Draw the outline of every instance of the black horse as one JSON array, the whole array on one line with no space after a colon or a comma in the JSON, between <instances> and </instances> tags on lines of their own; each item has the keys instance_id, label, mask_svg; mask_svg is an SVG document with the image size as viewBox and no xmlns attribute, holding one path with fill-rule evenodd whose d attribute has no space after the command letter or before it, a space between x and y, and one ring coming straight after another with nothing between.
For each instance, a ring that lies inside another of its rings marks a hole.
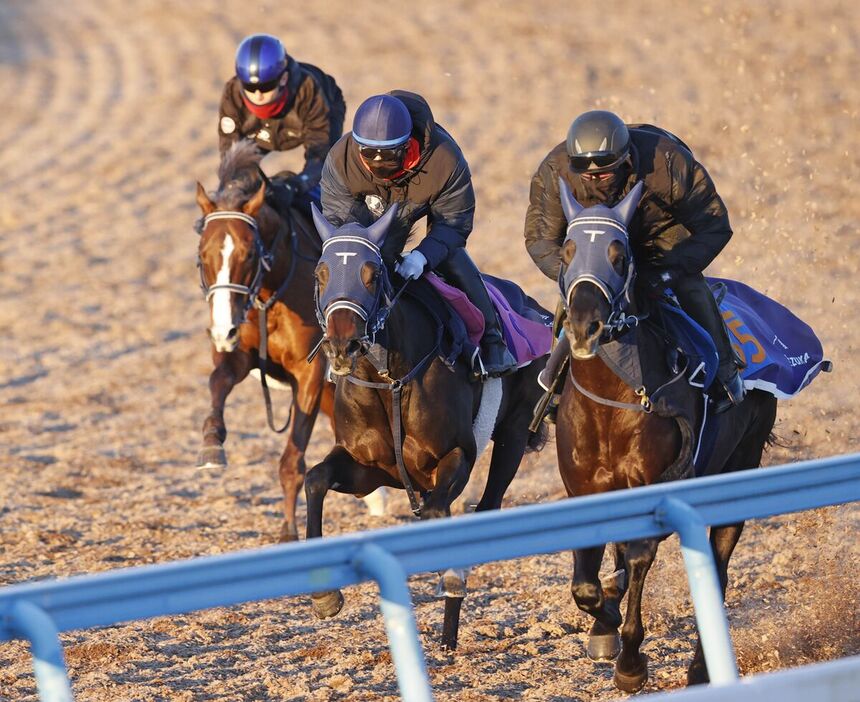
<instances>
[{"instance_id":1,"label":"black horse","mask_svg":"<svg viewBox=\"0 0 860 702\"><path fill-rule=\"evenodd\" d=\"M327 457L308 472L305 484L307 503L307 538L322 537L323 500L329 490L361 496L383 485L407 490L414 512L423 519L449 516L451 504L462 493L478 455L492 436L494 443L487 484L476 511L498 509L528 446L539 448L541 438L528 430L532 409L541 394L536 379L546 359L536 361L503 378L473 383L466 362L458 361L451 369L438 357L441 332L440 322L428 306L409 294L395 295L379 249L396 212L396 205L368 229L354 222L336 229L314 209L315 224L324 242L322 256L316 270L318 311L325 336L321 346L338 381L335 393L336 444ZM441 590L447 596L442 645L452 649L456 647L459 613L465 591L465 573L448 570L442 577ZM344 602L339 590L313 596L318 617L335 616Z\"/></svg>"},{"instance_id":2,"label":"black horse","mask_svg":"<svg viewBox=\"0 0 860 702\"><path fill-rule=\"evenodd\" d=\"M564 213L569 223L563 246L561 292L566 312L564 345L569 348L569 375L560 401L557 422L557 446L560 472L569 496L599 493L690 476L692 470L691 429L698 424L705 409L701 389L692 387L670 361L663 331L654 324L656 301L634 287L635 269L626 228L636 208L642 188L638 185L614 209L599 205L584 209L575 201L564 182L560 183ZM616 658L615 683L623 691L634 692L647 681L647 663L638 650L645 636L640 608L645 579L657 551L658 539L615 544L615 573L601 582L598 576L605 545L576 551L571 592L579 608L595 617L588 644L589 656L598 660ZM714 449L703 471L709 475L758 467L776 418L776 399L771 395L754 389L739 406L715 417L717 436ZM607 365L609 345L634 341L644 378L659 378L659 385L633 387ZM724 596L728 562L744 527L742 523L711 528L710 537ZM709 680L700 640L687 674L690 685ZM619 604L626 591L630 592L621 634L622 648L618 654L618 627L623 623Z\"/></svg>"}]
</instances>

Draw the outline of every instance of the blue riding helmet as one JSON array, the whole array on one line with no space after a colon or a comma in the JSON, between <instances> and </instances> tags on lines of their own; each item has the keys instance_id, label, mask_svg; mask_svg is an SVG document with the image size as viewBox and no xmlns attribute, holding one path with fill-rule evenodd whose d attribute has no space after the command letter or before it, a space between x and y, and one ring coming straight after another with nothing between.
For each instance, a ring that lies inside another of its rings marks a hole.
<instances>
[{"instance_id":1,"label":"blue riding helmet","mask_svg":"<svg viewBox=\"0 0 860 702\"><path fill-rule=\"evenodd\" d=\"M380 149L388 149L402 145L409 139L412 129L412 120L409 112L404 103L398 98L385 94L370 97L361 104L356 112L353 123L352 136L359 145Z\"/></svg>"},{"instance_id":2,"label":"blue riding helmet","mask_svg":"<svg viewBox=\"0 0 860 702\"><path fill-rule=\"evenodd\" d=\"M276 37L266 34L255 34L247 37L241 42L237 50L235 62L236 74L243 85L248 89L266 92L275 88L287 68L287 54L281 41Z\"/></svg>"}]
</instances>

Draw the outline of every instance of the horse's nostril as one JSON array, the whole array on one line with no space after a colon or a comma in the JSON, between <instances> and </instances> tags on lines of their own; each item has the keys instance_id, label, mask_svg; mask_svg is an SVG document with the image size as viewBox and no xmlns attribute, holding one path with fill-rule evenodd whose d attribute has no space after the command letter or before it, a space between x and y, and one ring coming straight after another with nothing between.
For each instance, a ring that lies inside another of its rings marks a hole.
<instances>
[{"instance_id":1,"label":"horse's nostril","mask_svg":"<svg viewBox=\"0 0 860 702\"><path fill-rule=\"evenodd\" d=\"M594 321L589 324L587 331L589 337L596 335L600 331L602 326L600 322Z\"/></svg>"},{"instance_id":2,"label":"horse's nostril","mask_svg":"<svg viewBox=\"0 0 860 702\"><path fill-rule=\"evenodd\" d=\"M238 332L238 328L236 327L232 327L229 332L227 336L227 340L232 341L237 337Z\"/></svg>"},{"instance_id":3,"label":"horse's nostril","mask_svg":"<svg viewBox=\"0 0 860 702\"><path fill-rule=\"evenodd\" d=\"M353 339L349 343L346 350L348 355L351 356L357 354L360 350L361 346L358 340Z\"/></svg>"}]
</instances>

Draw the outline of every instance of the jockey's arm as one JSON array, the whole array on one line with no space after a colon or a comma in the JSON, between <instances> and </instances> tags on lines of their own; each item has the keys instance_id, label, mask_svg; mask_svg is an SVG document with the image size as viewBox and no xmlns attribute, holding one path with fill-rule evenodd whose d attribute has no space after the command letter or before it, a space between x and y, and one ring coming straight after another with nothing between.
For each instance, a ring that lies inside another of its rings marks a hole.
<instances>
[{"instance_id":1,"label":"jockey's arm","mask_svg":"<svg viewBox=\"0 0 860 702\"><path fill-rule=\"evenodd\" d=\"M664 252L663 265L677 268L687 274L701 273L724 248L732 236L732 232L726 207L717 192L715 185L704 167L692 158L688 161L677 157L673 158L672 177L672 200L671 211L681 225L689 232L690 236L674 245L671 250Z\"/></svg>"},{"instance_id":2,"label":"jockey's arm","mask_svg":"<svg viewBox=\"0 0 860 702\"><path fill-rule=\"evenodd\" d=\"M300 115L302 119L305 151L305 165L301 175L307 175L307 186L309 190L320 182L324 161L330 149L330 121L331 117L328 103L320 88L315 81L308 79L302 85L302 90L307 92L300 103L306 107Z\"/></svg>"},{"instance_id":3,"label":"jockey's arm","mask_svg":"<svg viewBox=\"0 0 860 702\"><path fill-rule=\"evenodd\" d=\"M231 146L241 138L240 128L241 126L241 118L239 110L233 102L231 98L231 84L229 80L224 89L219 109L219 121L218 125L219 143L219 151L222 156Z\"/></svg>"},{"instance_id":4,"label":"jockey's arm","mask_svg":"<svg viewBox=\"0 0 860 702\"><path fill-rule=\"evenodd\" d=\"M416 248L426 258L428 267L432 270L449 256L452 251L466 245L466 241L472 230L475 206L475 198L469 169L465 161L461 160L457 165L435 200L430 203L430 209L427 217L428 223L428 230L426 235Z\"/></svg>"},{"instance_id":5,"label":"jockey's arm","mask_svg":"<svg viewBox=\"0 0 860 702\"><path fill-rule=\"evenodd\" d=\"M561 204L557 172L546 159L532 178L530 189L529 203L525 220L524 233L526 249L537 267L551 280L557 281L561 264L561 249L566 233L566 221Z\"/></svg>"},{"instance_id":6,"label":"jockey's arm","mask_svg":"<svg viewBox=\"0 0 860 702\"><path fill-rule=\"evenodd\" d=\"M358 221L366 225L370 225L369 213L363 200L353 195L342 181L332 164L330 159L326 159L323 165L320 183L322 211L325 218L335 226L339 227L348 222Z\"/></svg>"}]
</instances>

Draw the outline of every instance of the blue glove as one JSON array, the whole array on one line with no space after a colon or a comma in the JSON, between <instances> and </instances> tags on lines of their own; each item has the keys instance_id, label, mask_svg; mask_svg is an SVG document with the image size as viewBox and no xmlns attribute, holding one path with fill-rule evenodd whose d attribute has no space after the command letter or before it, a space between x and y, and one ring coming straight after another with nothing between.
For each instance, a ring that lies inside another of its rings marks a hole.
<instances>
[{"instance_id":1,"label":"blue glove","mask_svg":"<svg viewBox=\"0 0 860 702\"><path fill-rule=\"evenodd\" d=\"M418 278L423 274L427 261L424 255L419 250L413 250L406 255L402 260L395 265L395 271L405 279L409 280Z\"/></svg>"}]
</instances>

